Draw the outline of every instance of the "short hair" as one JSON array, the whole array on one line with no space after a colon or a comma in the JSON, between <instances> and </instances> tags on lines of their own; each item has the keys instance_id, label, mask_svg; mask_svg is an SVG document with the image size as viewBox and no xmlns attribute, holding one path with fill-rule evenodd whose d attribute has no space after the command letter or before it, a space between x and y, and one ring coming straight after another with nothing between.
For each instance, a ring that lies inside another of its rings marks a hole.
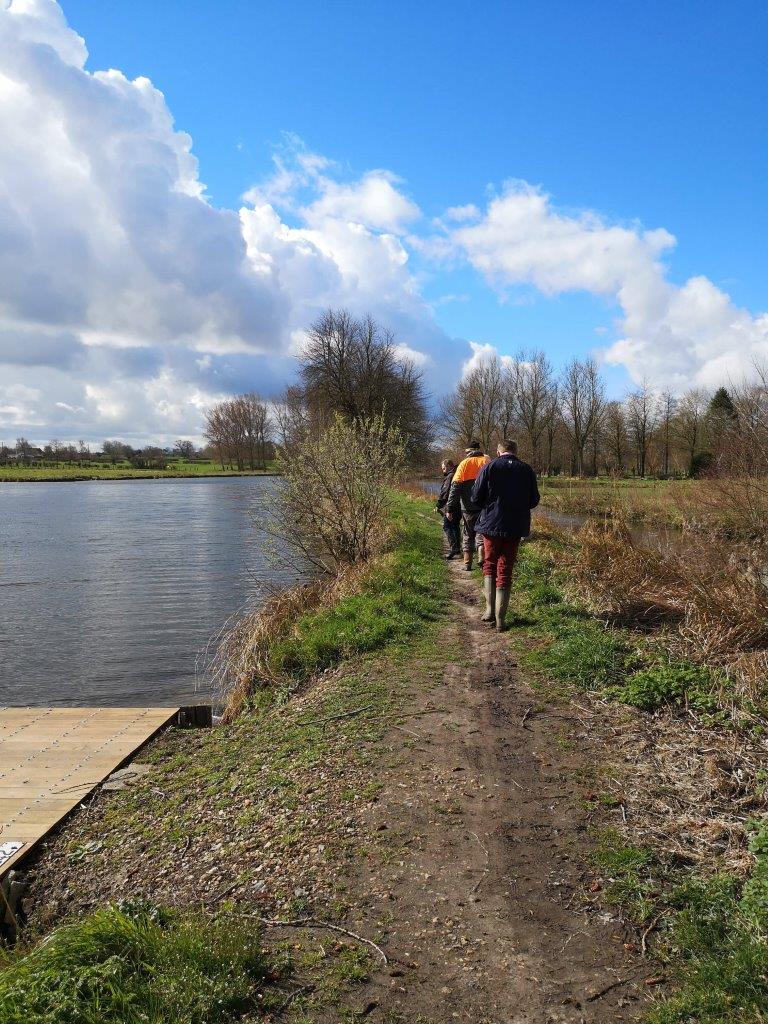
<instances>
[{"instance_id":1,"label":"short hair","mask_svg":"<svg viewBox=\"0 0 768 1024\"><path fill-rule=\"evenodd\" d=\"M518 444L516 440L507 438L503 438L499 443L499 447L504 452L515 454L518 449Z\"/></svg>"}]
</instances>

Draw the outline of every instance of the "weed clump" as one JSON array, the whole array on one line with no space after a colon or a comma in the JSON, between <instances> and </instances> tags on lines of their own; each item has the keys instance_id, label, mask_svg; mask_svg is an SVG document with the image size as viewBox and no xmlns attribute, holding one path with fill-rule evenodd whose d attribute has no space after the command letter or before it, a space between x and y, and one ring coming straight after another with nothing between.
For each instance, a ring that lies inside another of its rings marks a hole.
<instances>
[{"instance_id":1,"label":"weed clump","mask_svg":"<svg viewBox=\"0 0 768 1024\"><path fill-rule=\"evenodd\" d=\"M705 667L687 663L664 663L655 664L632 674L622 685L612 688L607 695L645 711L653 711L665 705L688 706L700 712L712 714L718 711L718 701L716 695L716 676Z\"/></svg>"},{"instance_id":2,"label":"weed clump","mask_svg":"<svg viewBox=\"0 0 768 1024\"><path fill-rule=\"evenodd\" d=\"M28 951L18 949L0 956L0 1019L6 1024L158 1024L170 1020L178 1024L220 1024L262 1017L270 1002L269 984L281 974L265 957L258 932L237 923L200 922L145 904L104 907L83 919L62 926L38 946Z\"/></svg>"}]
</instances>

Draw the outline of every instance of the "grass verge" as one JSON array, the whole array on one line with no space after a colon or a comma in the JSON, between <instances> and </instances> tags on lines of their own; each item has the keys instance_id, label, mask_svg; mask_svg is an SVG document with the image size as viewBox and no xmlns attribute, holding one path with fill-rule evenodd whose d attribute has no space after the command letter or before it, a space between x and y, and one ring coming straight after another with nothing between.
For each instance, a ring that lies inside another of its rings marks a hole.
<instances>
[{"instance_id":1,"label":"grass verge","mask_svg":"<svg viewBox=\"0 0 768 1024\"><path fill-rule=\"evenodd\" d=\"M139 469L126 464L121 465L77 466L62 465L56 466L0 466L0 482L55 482L99 480L155 479L224 476L265 476L265 471L240 471L230 468L222 469L217 463L171 463L166 469ZM275 465L269 464L266 475L275 475Z\"/></svg>"},{"instance_id":2,"label":"grass verge","mask_svg":"<svg viewBox=\"0 0 768 1024\"><path fill-rule=\"evenodd\" d=\"M644 936L659 929L655 952L677 988L670 998L656 1005L648 1015L649 1024L745 1024L768 1019L768 820L762 815L748 823L752 870L746 877L723 871L714 874L705 858L694 868L685 861L627 841L633 825L623 830L605 829L595 834L595 865L603 877L603 898L641 926ZM517 593L516 632L525 636L523 662L540 674L539 686L547 679L594 693L598 697L651 713L665 708L690 712L709 729L737 730L741 724L755 729L754 707L746 708L742 717L734 716L729 679L721 672L667 656L657 643L649 643L632 631L609 625L568 599L553 558L557 546L536 542L524 546L514 582ZM661 779L658 783L664 791L670 780Z\"/></svg>"},{"instance_id":3,"label":"grass verge","mask_svg":"<svg viewBox=\"0 0 768 1024\"><path fill-rule=\"evenodd\" d=\"M81 921L71 922L52 933L48 940L29 951L21 947L0 956L0 1019L6 1024L166 1024L228 1024L236 1021L261 1019L283 999L274 986L287 969L270 958L262 946L259 932L231 922L204 921L146 905L102 908Z\"/></svg>"},{"instance_id":4,"label":"grass verge","mask_svg":"<svg viewBox=\"0 0 768 1024\"><path fill-rule=\"evenodd\" d=\"M212 665L217 688L228 698L228 718L232 720L255 700L273 699L276 694L293 689L321 671L348 660L383 649L387 645L408 639L439 614L447 598L446 567L436 555L436 522L429 501L397 491L391 498L391 534L387 550L359 569L355 569L330 583L316 583L285 593L241 621L223 643Z\"/></svg>"}]
</instances>

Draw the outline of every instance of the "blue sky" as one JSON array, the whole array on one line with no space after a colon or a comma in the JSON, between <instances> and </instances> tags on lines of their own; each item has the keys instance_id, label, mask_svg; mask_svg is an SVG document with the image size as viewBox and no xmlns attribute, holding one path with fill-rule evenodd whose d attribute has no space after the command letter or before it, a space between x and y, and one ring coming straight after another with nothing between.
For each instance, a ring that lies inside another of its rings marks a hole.
<instances>
[{"instance_id":1,"label":"blue sky","mask_svg":"<svg viewBox=\"0 0 768 1024\"><path fill-rule=\"evenodd\" d=\"M64 15L88 47L87 71L117 67L129 80L146 75L163 94L177 129L188 134L213 206L237 211L247 190L272 175L274 149L284 147L286 132L299 136L307 150L334 161L334 180L351 183L375 168L397 175L396 188L421 210L407 230L424 240L448 207L475 204L480 219L510 179L524 181L552 198L544 220L598 215L602 225L634 232L662 228L677 240L648 258L663 268L665 287L702 277L753 318L767 308L765 240L768 230L768 143L766 139L768 7L764 2L640 2L413 3L219 2L64 0ZM450 338L492 345L507 354L522 345L545 347L556 363L624 338L638 311L618 299L634 268L615 283L584 287L573 267L544 288L538 256L515 257L515 271L499 270L507 256L495 251L498 266L488 270L487 238L474 239L461 258L438 259L405 238L410 271L440 330ZM624 355L605 368L615 391L638 378L646 355L653 376L701 374L704 384L727 363L734 344L695 335L706 307L697 299L680 335L680 313L665 315L663 332L646 309ZM669 366L658 355L667 337L678 338L687 355ZM298 226L294 208L280 213L288 226ZM750 342L757 352L765 340L762 326ZM704 352L720 361L706 369ZM734 326L724 318L720 338Z\"/></svg>"}]
</instances>

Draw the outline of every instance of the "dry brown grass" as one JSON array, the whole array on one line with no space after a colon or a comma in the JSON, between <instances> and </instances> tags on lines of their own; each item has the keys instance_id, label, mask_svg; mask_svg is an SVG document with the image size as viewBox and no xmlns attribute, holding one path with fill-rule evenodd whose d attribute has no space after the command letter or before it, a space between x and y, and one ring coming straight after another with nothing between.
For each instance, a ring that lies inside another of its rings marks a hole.
<instances>
[{"instance_id":1,"label":"dry brown grass","mask_svg":"<svg viewBox=\"0 0 768 1024\"><path fill-rule=\"evenodd\" d=\"M768 689L768 584L763 551L755 546L689 539L676 550L638 545L624 521L588 522L567 551L570 584L575 593L597 611L629 626L654 625L665 628L667 641L681 655L711 666L726 669L740 684L743 695L760 701Z\"/></svg>"},{"instance_id":2,"label":"dry brown grass","mask_svg":"<svg viewBox=\"0 0 768 1024\"><path fill-rule=\"evenodd\" d=\"M305 614L332 605L341 598L360 591L367 571L364 565L350 566L334 577L324 578L277 593L263 605L234 622L228 623L211 643L209 656L205 660L204 671L211 684L217 702L224 706L223 721L233 722L243 711L256 692L262 689L288 684L290 680L274 663L271 654L274 644L294 633L298 620Z\"/></svg>"}]
</instances>

